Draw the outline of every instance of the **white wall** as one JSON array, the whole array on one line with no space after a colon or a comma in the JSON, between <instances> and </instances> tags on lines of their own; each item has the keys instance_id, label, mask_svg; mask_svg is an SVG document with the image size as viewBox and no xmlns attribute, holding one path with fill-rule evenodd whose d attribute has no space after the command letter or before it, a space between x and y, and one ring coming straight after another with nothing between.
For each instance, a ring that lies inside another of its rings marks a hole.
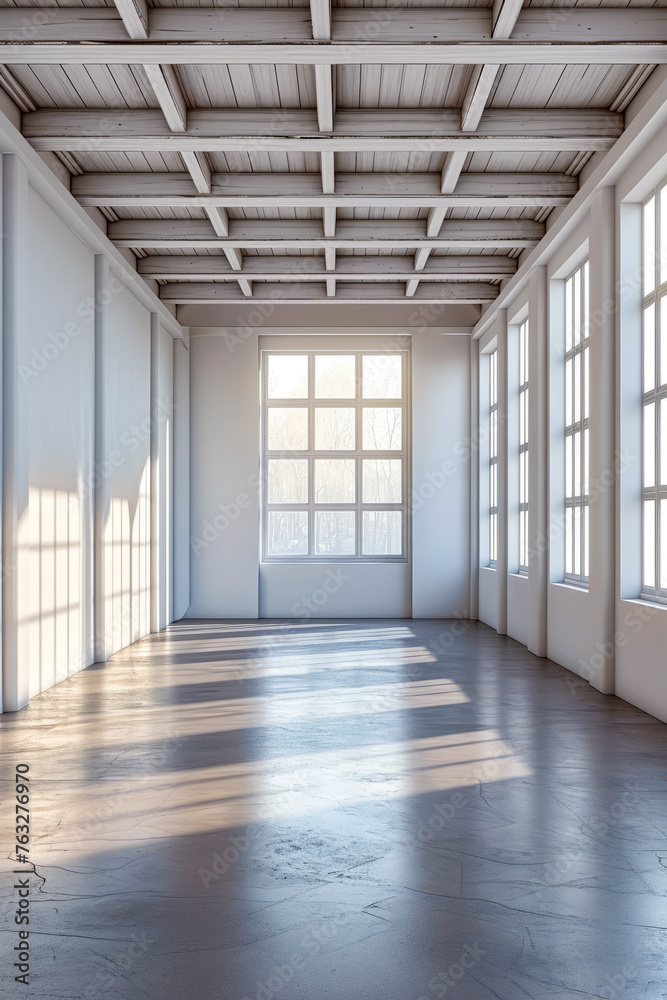
<instances>
[{"instance_id":1,"label":"white wall","mask_svg":"<svg viewBox=\"0 0 667 1000\"><path fill-rule=\"evenodd\" d=\"M469 608L470 456L470 354L468 337L444 336L437 331L425 330L412 336L412 533L412 617L417 618L433 618L468 617Z\"/></svg>"},{"instance_id":2,"label":"white wall","mask_svg":"<svg viewBox=\"0 0 667 1000\"><path fill-rule=\"evenodd\" d=\"M145 634L151 627L151 593L155 608L155 628L171 620L172 596L171 492L172 488L173 334L154 321L153 370L151 374L151 312L122 279L110 272L108 259L97 251L97 237L88 242L67 224L57 206L67 193L63 191L50 202L32 186L33 166L17 154L4 154L1 159L3 232L2 259L3 347L2 416L2 531L3 563L2 708L9 712L24 706L29 698ZM155 500L154 569L151 573L151 467ZM179 366L181 384L187 372L187 350ZM188 456L182 440L179 449L181 467ZM151 417L151 393L157 405Z\"/></svg>"},{"instance_id":3,"label":"white wall","mask_svg":"<svg viewBox=\"0 0 667 1000\"><path fill-rule=\"evenodd\" d=\"M105 301L98 361L101 366L101 394L97 399L98 413L102 428L100 447L96 456L96 468L100 481L100 567L97 592L98 620L96 627L96 649L98 658L105 659L119 649L133 642L150 631L151 587L150 529L151 469L151 314L118 279L108 273L104 289Z\"/></svg>"},{"instance_id":4,"label":"white wall","mask_svg":"<svg viewBox=\"0 0 667 1000\"><path fill-rule=\"evenodd\" d=\"M26 246L29 256L20 293L25 296L25 322L22 339L24 368L20 376L26 383L28 416L27 453L29 484L29 696L35 695L87 665L91 657L93 547L92 542L93 495L91 488L94 440L94 322L90 302L94 295L94 256L31 187L28 191Z\"/></svg>"},{"instance_id":5,"label":"white wall","mask_svg":"<svg viewBox=\"0 0 667 1000\"><path fill-rule=\"evenodd\" d=\"M667 175L667 149L664 126L665 102L656 100L659 92L667 93L667 78L661 73L645 102L629 115L635 133L625 136L629 148L608 154L605 170L593 172L585 210L574 204L562 217L533 268L519 273L515 295L504 297L479 328L477 349L482 351L492 335L508 336L500 320L504 310L511 319L528 304L531 328L530 488L531 546L530 578L526 581L508 570L506 598L498 601L500 616L505 605L508 633L539 654L545 653L576 675L568 685L573 694L588 682L605 693L613 693L667 722L667 607L638 599L641 587L641 461L640 203ZM590 473L591 483L590 582L585 588L563 584L563 429L562 310L559 299L563 279L588 254L590 264L591 371L590 388ZM500 589L490 570L480 569L479 617L495 627L494 602ZM511 539L513 526L505 521L500 530ZM486 525L480 518L480 549ZM480 472L483 476L484 456L480 454Z\"/></svg>"},{"instance_id":6,"label":"white wall","mask_svg":"<svg viewBox=\"0 0 667 1000\"><path fill-rule=\"evenodd\" d=\"M191 603L187 614L189 618L256 618L258 614L259 514L259 443L258 336L254 330L239 336L236 332L205 328L191 331L190 345L191 367L191 496L190 562L191 584Z\"/></svg>"},{"instance_id":7,"label":"white wall","mask_svg":"<svg viewBox=\"0 0 667 1000\"><path fill-rule=\"evenodd\" d=\"M151 631L159 631L173 620L173 587L172 580L173 558L173 505L172 498L174 411L174 345L171 335L162 327L156 314L151 315L151 395L150 406L151 428L151 576L152 586Z\"/></svg>"},{"instance_id":8,"label":"white wall","mask_svg":"<svg viewBox=\"0 0 667 1000\"><path fill-rule=\"evenodd\" d=\"M394 618L409 617L411 613L411 569L414 564L409 551L407 560L400 562L349 562L333 563L303 562L291 565L259 562L259 617L378 618ZM259 349L312 349L313 345L321 345L323 349L365 349L390 353L394 351L408 351L407 365L410 371L410 338L392 335L388 333L367 335L362 329L355 335L340 334L331 336L324 334L321 329L317 331L306 329L298 336L260 336Z\"/></svg>"},{"instance_id":9,"label":"white wall","mask_svg":"<svg viewBox=\"0 0 667 1000\"><path fill-rule=\"evenodd\" d=\"M190 398L189 344L185 340L175 339L173 343L173 394L174 400L172 481L173 511L172 515L173 535L172 580L172 611L173 621L184 617L190 604Z\"/></svg>"},{"instance_id":10,"label":"white wall","mask_svg":"<svg viewBox=\"0 0 667 1000\"><path fill-rule=\"evenodd\" d=\"M412 337L412 484L413 490L412 555L410 563L311 565L259 564L259 346L256 332L250 329L192 328L191 333L191 440L192 456L191 519L191 603L187 617L303 617L312 614L321 617L447 617L469 613L469 442L470 426L469 383L470 353L468 336L443 336L440 331L423 330ZM344 341L353 346L388 344L395 330L359 330ZM272 338L261 343L284 344L295 331L261 330ZM321 590L326 596L325 604L311 603L311 596ZM335 331L307 329L301 333L331 336Z\"/></svg>"}]
</instances>

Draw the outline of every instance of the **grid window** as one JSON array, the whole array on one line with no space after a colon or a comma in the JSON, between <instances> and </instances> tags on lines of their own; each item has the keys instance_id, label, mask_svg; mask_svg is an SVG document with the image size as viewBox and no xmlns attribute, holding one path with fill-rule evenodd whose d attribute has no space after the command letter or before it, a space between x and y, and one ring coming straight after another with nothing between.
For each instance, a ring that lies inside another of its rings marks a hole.
<instances>
[{"instance_id":1,"label":"grid window","mask_svg":"<svg viewBox=\"0 0 667 1000\"><path fill-rule=\"evenodd\" d=\"M589 336L589 263L586 261L565 281L565 580L581 584L587 583L589 574L589 361L590 357Z\"/></svg>"},{"instance_id":2,"label":"grid window","mask_svg":"<svg viewBox=\"0 0 667 1000\"><path fill-rule=\"evenodd\" d=\"M366 351L265 351L262 356L262 421L264 490L263 499L263 551L265 560L305 559L366 560L404 559L407 551L407 353L401 352L379 354Z\"/></svg>"},{"instance_id":3,"label":"grid window","mask_svg":"<svg viewBox=\"0 0 667 1000\"><path fill-rule=\"evenodd\" d=\"M642 513L643 529L642 560L642 595L652 600L667 601L667 182L643 204L643 245L642 256L643 292L642 315L643 349L643 434L642 459L643 493Z\"/></svg>"},{"instance_id":4,"label":"grid window","mask_svg":"<svg viewBox=\"0 0 667 1000\"><path fill-rule=\"evenodd\" d=\"M498 354L497 349L489 354L489 565L497 566L498 542Z\"/></svg>"},{"instance_id":5,"label":"grid window","mask_svg":"<svg viewBox=\"0 0 667 1000\"><path fill-rule=\"evenodd\" d=\"M519 572L527 575L529 563L529 537L528 533L529 523L528 503L529 493L529 324L527 319L519 326L519 487L518 491L519 503Z\"/></svg>"}]
</instances>

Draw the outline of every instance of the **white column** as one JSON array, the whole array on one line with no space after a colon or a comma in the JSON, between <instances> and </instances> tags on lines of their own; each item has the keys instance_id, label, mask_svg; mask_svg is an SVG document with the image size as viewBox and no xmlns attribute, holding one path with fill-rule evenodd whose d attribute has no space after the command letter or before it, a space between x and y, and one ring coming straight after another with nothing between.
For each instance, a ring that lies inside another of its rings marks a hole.
<instances>
[{"instance_id":1,"label":"white column","mask_svg":"<svg viewBox=\"0 0 667 1000\"><path fill-rule=\"evenodd\" d=\"M507 583L508 561L508 339L507 310L501 308L498 312L497 329L498 391L498 541L497 564L498 634L507 634Z\"/></svg>"},{"instance_id":2,"label":"white column","mask_svg":"<svg viewBox=\"0 0 667 1000\"><path fill-rule=\"evenodd\" d=\"M172 620L177 620L185 616L190 604L190 396L190 348L184 341L173 340L173 397L174 401L172 490L173 502L173 540L172 573L173 587Z\"/></svg>"},{"instance_id":3,"label":"white column","mask_svg":"<svg viewBox=\"0 0 667 1000\"><path fill-rule=\"evenodd\" d=\"M159 527L160 485L160 467L159 428L156 418L159 393L159 318L157 313L151 313L150 320L150 415L151 419L150 442L150 467L151 471L150 482L150 567L150 632L157 632L160 628L160 597L161 543Z\"/></svg>"},{"instance_id":4,"label":"white column","mask_svg":"<svg viewBox=\"0 0 667 1000\"><path fill-rule=\"evenodd\" d=\"M613 187L606 187L599 192L591 206L590 275L590 394L591 401L590 464L591 493L596 492L591 498L590 527L590 592L593 597L604 664L591 677L591 684L604 693L614 693L614 604L616 580L615 551L615 407L616 391L615 368L615 192Z\"/></svg>"},{"instance_id":5,"label":"white column","mask_svg":"<svg viewBox=\"0 0 667 1000\"><path fill-rule=\"evenodd\" d=\"M546 266L538 266L530 277L529 302L529 392L529 576L530 626L527 646L530 652L542 657L547 656L548 514L548 429L547 376L549 360L548 351L548 287Z\"/></svg>"},{"instance_id":6,"label":"white column","mask_svg":"<svg viewBox=\"0 0 667 1000\"><path fill-rule=\"evenodd\" d=\"M95 259L95 446L94 469L94 572L93 612L94 622L94 658L96 662L105 661L110 653L106 639L106 615L105 544L104 533L107 514L107 491L103 472L105 456L105 428L104 424L105 402L104 371L104 345L106 318L106 306L109 294L109 268L107 258L102 254L96 254Z\"/></svg>"},{"instance_id":7,"label":"white column","mask_svg":"<svg viewBox=\"0 0 667 1000\"><path fill-rule=\"evenodd\" d=\"M2 244L3 382L2 428L3 432L2 491L2 530L3 710L16 711L26 705L30 696L29 665L29 522L28 407L27 388L20 376L22 331L25 322L24 309L25 295L28 288L28 258L24 242L27 230L28 180L25 165L16 155L2 155L2 207L4 240Z\"/></svg>"},{"instance_id":8,"label":"white column","mask_svg":"<svg viewBox=\"0 0 667 1000\"><path fill-rule=\"evenodd\" d=\"M480 523L479 469L478 450L480 430L479 423L480 401L479 397L480 359L479 342L471 338L470 349L470 492L471 507L470 522L470 591L469 602L471 619L477 620L479 611L479 573L480 551L479 541Z\"/></svg>"}]
</instances>

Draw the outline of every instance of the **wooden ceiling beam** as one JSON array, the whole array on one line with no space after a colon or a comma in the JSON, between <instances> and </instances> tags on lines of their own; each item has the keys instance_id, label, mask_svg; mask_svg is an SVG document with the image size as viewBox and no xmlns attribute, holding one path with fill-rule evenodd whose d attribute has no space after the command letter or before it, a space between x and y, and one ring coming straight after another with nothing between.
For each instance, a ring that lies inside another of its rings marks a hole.
<instances>
[{"instance_id":1,"label":"wooden ceiling beam","mask_svg":"<svg viewBox=\"0 0 667 1000\"><path fill-rule=\"evenodd\" d=\"M461 131L466 132L474 132L479 125L490 94L501 67L496 64L485 64L474 67L463 101L461 113ZM523 0L493 0L492 15L492 35L495 40L509 38L521 12ZM443 190L446 185L452 193L456 190L459 177L464 165L464 154L450 154L443 170ZM444 205L431 209L427 222L427 237L437 236L444 221L447 217L449 209ZM424 263L428 257L426 253L419 261ZM448 173L445 178L445 167ZM406 294L411 294L406 288Z\"/></svg>"},{"instance_id":2,"label":"wooden ceiling beam","mask_svg":"<svg viewBox=\"0 0 667 1000\"><path fill-rule=\"evenodd\" d=\"M317 173L285 173L280 171L264 173L208 173L207 187L202 191L222 200L247 199L246 204L253 204L253 198L273 197L277 204L287 204L286 199L318 197L321 201L324 195L343 199L370 198L392 198L405 199L407 203L423 198L441 198L442 179L435 171L402 174L398 177L379 172L355 173L344 171L338 173L335 179L328 166L334 155L327 153L322 156L323 178ZM138 204L137 198L154 199L156 205L166 198L192 198L203 189L186 173L164 172L143 173L119 172L115 173L87 173L72 180L72 194L86 205L108 205L110 200L123 199L127 205ZM474 171L460 175L455 197L486 198L532 197L537 199L570 198L576 194L579 186L576 178L567 174L542 172L528 173ZM184 158L196 155L185 152ZM450 191L444 191L444 196L452 195Z\"/></svg>"},{"instance_id":3,"label":"wooden ceiling beam","mask_svg":"<svg viewBox=\"0 0 667 1000\"><path fill-rule=\"evenodd\" d=\"M486 110L474 135L461 130L459 110L384 109L340 110L336 112L333 135L320 134L316 112L305 110L237 110L223 109L189 110L187 131L175 133L168 127L161 112L132 109L59 109L23 113L23 134L39 151L202 152L404 152L553 151L608 150L623 131L623 114L600 110L515 108Z\"/></svg>"},{"instance_id":4,"label":"wooden ceiling beam","mask_svg":"<svg viewBox=\"0 0 667 1000\"><path fill-rule=\"evenodd\" d=\"M130 38L135 39L147 39L149 32L148 26L149 16L146 0L114 0L115 7L122 21L123 26ZM56 29L60 19L52 17L49 13L48 24L52 30ZM74 19L72 10L65 10L65 18L69 14L70 22ZM83 22L87 19L81 16L83 12L79 10L79 16ZM0 25L5 29L5 23L0 18ZM25 13L19 8L17 13L22 13L25 20ZM40 34L38 28L38 35L31 35L35 40Z\"/></svg>"},{"instance_id":5,"label":"wooden ceiling beam","mask_svg":"<svg viewBox=\"0 0 667 1000\"><path fill-rule=\"evenodd\" d=\"M335 294L337 299L380 301L400 299L404 297L404 283L344 283L332 278L316 283L297 283L253 282L252 287L252 300L277 302L275 301L308 302L327 298L327 281L335 281ZM474 304L493 301L498 295L499 289L497 285L486 283L425 283L416 290L415 297L421 301L438 302L448 301L463 304ZM190 283L171 282L160 287L160 299L174 303L198 303L226 301L238 301L244 297L235 285L226 282Z\"/></svg>"},{"instance_id":6,"label":"wooden ceiling beam","mask_svg":"<svg viewBox=\"0 0 667 1000\"><path fill-rule=\"evenodd\" d=\"M499 219L447 220L437 240L425 238L420 220L339 220L335 238L325 239L321 234L320 220L231 220L229 241L218 238L209 222L196 220L152 220L134 219L114 222L109 225L109 237L120 246L153 249L221 249L231 245L242 249L261 247L280 249L388 249L401 248L415 250L423 246L432 249L452 249L463 248L515 250L534 245L544 236L545 228L542 223L525 220Z\"/></svg>"},{"instance_id":7,"label":"wooden ceiling beam","mask_svg":"<svg viewBox=\"0 0 667 1000\"><path fill-rule=\"evenodd\" d=\"M322 65L466 65L489 64L504 65L633 65L667 63L667 43L661 40L665 23L659 36L637 42L621 40L611 42L590 40L574 42L558 42L547 34L539 41L430 42L316 41L297 43L172 42L132 41L124 43L70 42L0 42L0 64L11 65L167 65Z\"/></svg>"},{"instance_id":8,"label":"wooden ceiling beam","mask_svg":"<svg viewBox=\"0 0 667 1000\"><path fill-rule=\"evenodd\" d=\"M319 256L252 256L243 258L243 273L248 279L262 281L321 281L330 276L340 281L395 281L409 278L414 274L411 258L387 255L362 257L339 257L334 268L328 268L325 257ZM196 255L151 255L138 260L138 271L143 276L158 280L186 281L237 280L237 275L224 256ZM479 255L432 257L426 270L419 273L423 280L491 281L514 274L518 265L515 258L487 254Z\"/></svg>"}]
</instances>

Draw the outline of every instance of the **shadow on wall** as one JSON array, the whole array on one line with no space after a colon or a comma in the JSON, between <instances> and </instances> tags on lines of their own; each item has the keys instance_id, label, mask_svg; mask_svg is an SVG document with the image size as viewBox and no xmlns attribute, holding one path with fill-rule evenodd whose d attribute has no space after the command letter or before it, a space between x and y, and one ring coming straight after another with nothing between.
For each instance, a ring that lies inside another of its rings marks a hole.
<instances>
[{"instance_id":1,"label":"shadow on wall","mask_svg":"<svg viewBox=\"0 0 667 1000\"><path fill-rule=\"evenodd\" d=\"M89 664L91 616L86 613L86 581L93 568L86 565L90 558L85 539L86 502L77 491L31 486L29 493L28 517L29 591L27 620L18 625L27 629L30 666L29 684L31 697L71 676ZM104 533L104 646L107 656L150 632L150 464L146 462L135 498L110 497Z\"/></svg>"}]
</instances>

